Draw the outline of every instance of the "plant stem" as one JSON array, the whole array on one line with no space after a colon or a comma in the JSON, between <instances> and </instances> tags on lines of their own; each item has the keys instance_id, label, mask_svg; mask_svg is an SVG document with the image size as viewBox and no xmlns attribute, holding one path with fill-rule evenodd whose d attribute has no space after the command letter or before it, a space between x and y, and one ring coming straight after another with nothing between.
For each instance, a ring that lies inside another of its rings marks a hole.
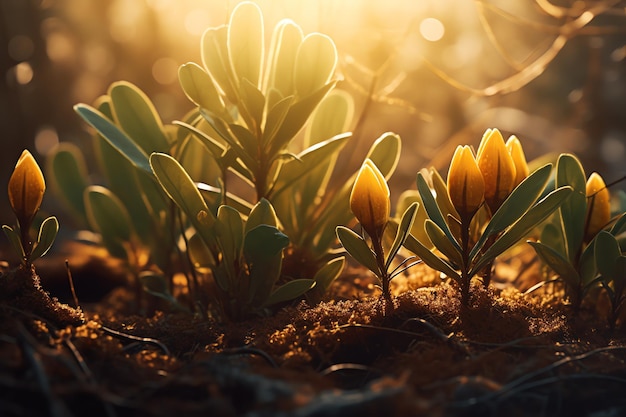
<instances>
[{"instance_id":1,"label":"plant stem","mask_svg":"<svg viewBox=\"0 0 626 417\"><path fill-rule=\"evenodd\" d=\"M470 265L469 264L469 236L471 217L462 216L461 223L461 252L462 258L461 281L460 285L461 287L461 302L463 306L468 306L469 302L469 297L471 276L469 276Z\"/></svg>"},{"instance_id":2,"label":"plant stem","mask_svg":"<svg viewBox=\"0 0 626 417\"><path fill-rule=\"evenodd\" d=\"M382 246L382 230L381 232L372 237L372 244L374 251L379 270L379 278L381 279L382 287L382 293L385 303L385 315L388 315L393 310L393 304L390 289L390 278L385 263L384 252Z\"/></svg>"}]
</instances>

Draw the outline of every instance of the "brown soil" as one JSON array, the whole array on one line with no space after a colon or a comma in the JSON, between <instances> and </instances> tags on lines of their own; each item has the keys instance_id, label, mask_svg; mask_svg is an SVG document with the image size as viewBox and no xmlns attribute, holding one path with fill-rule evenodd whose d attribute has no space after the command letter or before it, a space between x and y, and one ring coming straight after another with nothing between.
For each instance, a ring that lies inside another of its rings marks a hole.
<instances>
[{"instance_id":1,"label":"brown soil","mask_svg":"<svg viewBox=\"0 0 626 417\"><path fill-rule=\"evenodd\" d=\"M0 277L0 416L302 416L559 416L626 416L626 333L620 326L610 331L601 305L587 305L575 316L563 302L557 286L522 295L515 286L496 281L490 290L474 285L470 307L461 307L456 289L447 283L428 283L437 275L419 268L412 276L397 278L393 314L384 317L381 302L369 278L344 277L334 285L330 300L310 308L304 302L284 308L274 316L238 323L220 324L188 314L157 310L145 315L129 315L134 300L126 288L121 286L96 303L81 305L84 313L57 302L42 291L34 271L23 269L4 272ZM507 275L506 264L497 271L500 278ZM517 281L518 288L530 285Z\"/></svg>"}]
</instances>

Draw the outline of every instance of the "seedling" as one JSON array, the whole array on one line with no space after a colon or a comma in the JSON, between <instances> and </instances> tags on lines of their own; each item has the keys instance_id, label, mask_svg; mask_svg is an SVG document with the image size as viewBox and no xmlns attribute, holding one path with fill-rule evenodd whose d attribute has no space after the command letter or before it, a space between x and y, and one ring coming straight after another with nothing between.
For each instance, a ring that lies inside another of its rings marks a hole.
<instances>
[{"instance_id":1,"label":"seedling","mask_svg":"<svg viewBox=\"0 0 626 417\"><path fill-rule=\"evenodd\" d=\"M45 219L38 228L37 238L33 241L31 231L35 217L40 207L46 188L44 177L37 163L32 155L28 150L24 150L19 159L9 180L8 192L9 202L17 220L17 224L14 228L7 225L1 226L16 253L20 258L22 267L29 269L33 261L45 255L51 247L56 237L59 227L56 217L52 216Z\"/></svg>"},{"instance_id":2,"label":"seedling","mask_svg":"<svg viewBox=\"0 0 626 417\"><path fill-rule=\"evenodd\" d=\"M390 288L390 282L400 271L396 269L389 271L393 260L408 237L416 215L418 204L414 203L407 208L403 215L391 246L386 252L383 247L384 233L390 221L390 204L389 189L385 178L376 166L370 159L366 159L357 176L350 197L350 207L358 222L369 238L369 246L365 237L364 237L343 226L338 226L336 230L337 235L346 251L360 263L374 273L382 285L382 296L385 301L386 311L389 312L393 305Z\"/></svg>"}]
</instances>

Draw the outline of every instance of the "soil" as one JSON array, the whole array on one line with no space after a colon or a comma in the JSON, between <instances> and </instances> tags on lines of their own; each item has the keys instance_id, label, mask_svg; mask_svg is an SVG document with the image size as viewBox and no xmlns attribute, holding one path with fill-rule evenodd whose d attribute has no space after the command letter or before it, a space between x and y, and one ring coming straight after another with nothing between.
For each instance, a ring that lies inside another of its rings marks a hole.
<instances>
[{"instance_id":1,"label":"soil","mask_svg":"<svg viewBox=\"0 0 626 417\"><path fill-rule=\"evenodd\" d=\"M284 307L274 315L238 323L219 323L196 315L172 311L155 299L139 314L134 293L120 279L119 270L103 259L72 268L79 300L93 277L111 277L109 283L100 284L101 294L91 291L78 308L69 307L73 300L60 290L65 266L49 269L49 263L36 270L27 268L7 269L0 275L0 416L303 416L590 416L597 417L626 415L626 334L619 321L615 328L608 327L602 293L597 294L575 314L563 300L562 290L554 284L526 294L521 293L539 279L540 273L515 259L497 266L495 282L486 290L478 281L473 284L470 307L460 306L458 290L421 265L394 281L394 311L387 315L372 280L361 269L352 269L336 282L326 300L312 307L304 301ZM63 298L63 304L42 289L37 272L42 276L43 287Z\"/></svg>"}]
</instances>

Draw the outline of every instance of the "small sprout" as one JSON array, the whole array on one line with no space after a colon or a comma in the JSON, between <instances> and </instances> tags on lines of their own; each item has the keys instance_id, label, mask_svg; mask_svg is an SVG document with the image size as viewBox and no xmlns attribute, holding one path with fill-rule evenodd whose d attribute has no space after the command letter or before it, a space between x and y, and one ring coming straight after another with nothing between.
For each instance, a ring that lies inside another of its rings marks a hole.
<instances>
[{"instance_id":1,"label":"small sprout","mask_svg":"<svg viewBox=\"0 0 626 417\"><path fill-rule=\"evenodd\" d=\"M450 198L455 208L461 217L470 220L484 201L485 184L480 170L479 169L470 147L466 146L458 146L455 152L450 165L447 181L447 186Z\"/></svg>"},{"instance_id":2,"label":"small sprout","mask_svg":"<svg viewBox=\"0 0 626 417\"><path fill-rule=\"evenodd\" d=\"M480 143L477 158L477 164L483 176L485 184L485 202L493 215L515 187L516 175L516 169L514 161L506 146L503 137L498 129L488 129L485 133Z\"/></svg>"},{"instance_id":3,"label":"small sprout","mask_svg":"<svg viewBox=\"0 0 626 417\"><path fill-rule=\"evenodd\" d=\"M390 213L390 192L385 179L379 170L371 160L367 159L362 166L358 174L350 196L350 208L361 225L368 234L374 238L380 238L389 219Z\"/></svg>"},{"instance_id":4,"label":"small sprout","mask_svg":"<svg viewBox=\"0 0 626 417\"><path fill-rule=\"evenodd\" d=\"M514 184L514 188L526 178L529 174L529 169L523 149L521 143L518 138L514 135L509 137L506 143L506 147L513 161L515 167L516 173Z\"/></svg>"},{"instance_id":5,"label":"small sprout","mask_svg":"<svg viewBox=\"0 0 626 417\"><path fill-rule=\"evenodd\" d=\"M393 260L408 237L417 213L418 203L414 202L405 211L397 228L394 240L386 255L383 246L383 234L390 221L390 195L388 186L385 178L377 167L370 159L366 159L357 175L350 198L350 207L355 216L371 240L371 248L365 239L346 227L340 226L336 228L337 236L345 249L349 253L360 263L374 273L382 283L382 296L385 301L385 312L389 312L393 305L391 297L390 286L390 280L399 273L398 269L390 271L389 269ZM403 269L404 270L416 263L413 263Z\"/></svg>"},{"instance_id":6,"label":"small sprout","mask_svg":"<svg viewBox=\"0 0 626 417\"><path fill-rule=\"evenodd\" d=\"M584 239L587 243L592 240L610 221L611 217L610 206L610 195L603 179L598 173L594 172L590 176L586 184L587 208L586 214Z\"/></svg>"},{"instance_id":7,"label":"small sprout","mask_svg":"<svg viewBox=\"0 0 626 417\"><path fill-rule=\"evenodd\" d=\"M24 150L20 157L10 178L8 189L8 195L10 204L19 222L20 228L28 230L34 218L40 207L46 187L43 175L41 170L31 153L27 150Z\"/></svg>"},{"instance_id":8,"label":"small sprout","mask_svg":"<svg viewBox=\"0 0 626 417\"><path fill-rule=\"evenodd\" d=\"M15 229L7 225L3 225L3 230L7 236L13 248L22 260L22 265L27 266L34 260L46 254L56 237L58 230L58 220L52 216L44 220L39 228L36 241L32 241L30 231L34 219L40 207L46 187L44 177L40 168L32 155L28 150L24 150L19 159L10 178L8 186L8 195L10 204L17 218L19 228Z\"/></svg>"}]
</instances>

